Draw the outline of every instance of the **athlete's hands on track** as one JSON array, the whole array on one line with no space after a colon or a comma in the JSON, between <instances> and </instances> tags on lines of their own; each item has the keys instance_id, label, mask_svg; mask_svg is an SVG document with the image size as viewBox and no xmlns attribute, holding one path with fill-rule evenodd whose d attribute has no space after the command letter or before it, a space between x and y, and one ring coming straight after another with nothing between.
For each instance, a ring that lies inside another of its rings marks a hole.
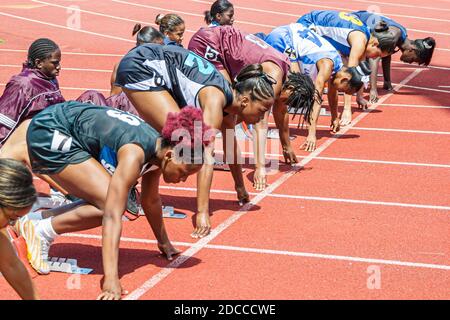
<instances>
[{"instance_id":1,"label":"athlete's hands on track","mask_svg":"<svg viewBox=\"0 0 450 320\"><path fill-rule=\"evenodd\" d=\"M303 150L310 152L314 151L316 148L316 146L317 140L315 135L308 135L308 136L305 141L301 146L300 148Z\"/></svg>"},{"instance_id":2,"label":"athlete's hands on track","mask_svg":"<svg viewBox=\"0 0 450 320\"><path fill-rule=\"evenodd\" d=\"M333 120L332 120L330 125L330 129L333 134L337 133L338 131L339 133L340 127L340 120L341 119L337 118Z\"/></svg>"},{"instance_id":3,"label":"athlete's hands on track","mask_svg":"<svg viewBox=\"0 0 450 320\"><path fill-rule=\"evenodd\" d=\"M121 285L119 280L118 277L115 279L105 279L102 288L103 292L97 297L97 300L120 300L123 295L127 295L128 291L124 290Z\"/></svg>"},{"instance_id":4,"label":"athlete's hands on track","mask_svg":"<svg viewBox=\"0 0 450 320\"><path fill-rule=\"evenodd\" d=\"M357 98L356 100L358 107L359 108L365 110L368 108L368 101L366 99L362 98Z\"/></svg>"},{"instance_id":5,"label":"athlete's hands on track","mask_svg":"<svg viewBox=\"0 0 450 320\"><path fill-rule=\"evenodd\" d=\"M209 216L209 212L198 212L196 215L196 225L194 230L191 234L192 239L193 238L202 238L206 236L210 233L211 229L211 225Z\"/></svg>"},{"instance_id":6,"label":"athlete's hands on track","mask_svg":"<svg viewBox=\"0 0 450 320\"><path fill-rule=\"evenodd\" d=\"M266 180L266 169L263 165L262 167L256 168L254 174L253 182L253 186L257 191L261 191L265 189L267 185Z\"/></svg>"},{"instance_id":7,"label":"athlete's hands on track","mask_svg":"<svg viewBox=\"0 0 450 320\"><path fill-rule=\"evenodd\" d=\"M284 146L283 149L283 154L285 161L286 164L290 164L293 165L296 163L298 163L298 160L296 156L294 151L293 151L291 147L285 148Z\"/></svg>"},{"instance_id":8,"label":"athlete's hands on track","mask_svg":"<svg viewBox=\"0 0 450 320\"><path fill-rule=\"evenodd\" d=\"M181 253L181 251L177 249L169 242L165 244L159 243L158 242L158 247L162 254L163 255L165 256L167 260L171 261L174 259L173 257Z\"/></svg>"},{"instance_id":9,"label":"athlete's hands on track","mask_svg":"<svg viewBox=\"0 0 450 320\"><path fill-rule=\"evenodd\" d=\"M369 102L372 104L378 102L379 99L377 89L375 88L370 90L370 95Z\"/></svg>"}]
</instances>

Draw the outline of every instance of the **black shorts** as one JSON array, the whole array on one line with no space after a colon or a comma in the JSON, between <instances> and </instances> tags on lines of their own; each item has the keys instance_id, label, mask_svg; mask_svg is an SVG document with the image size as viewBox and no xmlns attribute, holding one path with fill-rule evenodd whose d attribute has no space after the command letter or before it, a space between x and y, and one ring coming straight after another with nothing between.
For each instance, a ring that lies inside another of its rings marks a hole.
<instances>
[{"instance_id":1,"label":"black shorts","mask_svg":"<svg viewBox=\"0 0 450 320\"><path fill-rule=\"evenodd\" d=\"M146 44L137 47L129 52L121 61L118 67L116 80L115 84L127 89L137 91L148 91L152 92L165 91L169 92L180 108L188 105L200 108L200 104L198 100L198 95L202 88L210 86L216 87L223 92L226 99L226 105L232 104L233 98L233 94L231 86L214 66L209 62L190 51L180 47L174 46L163 46L155 44Z\"/></svg>"},{"instance_id":2,"label":"black shorts","mask_svg":"<svg viewBox=\"0 0 450 320\"><path fill-rule=\"evenodd\" d=\"M55 108L51 106L35 116L30 123L27 133L27 144L33 172L37 173L50 175L60 173L68 164L77 164L86 161L92 157L89 153L84 150L77 140L73 138L68 128L70 127L65 116L63 108Z\"/></svg>"}]
</instances>

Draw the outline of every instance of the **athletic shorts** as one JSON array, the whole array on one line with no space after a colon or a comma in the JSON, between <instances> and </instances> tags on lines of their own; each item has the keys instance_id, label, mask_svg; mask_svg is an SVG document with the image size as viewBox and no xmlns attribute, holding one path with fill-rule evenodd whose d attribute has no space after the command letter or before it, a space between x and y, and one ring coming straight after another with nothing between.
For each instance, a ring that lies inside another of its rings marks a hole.
<instances>
[{"instance_id":1,"label":"athletic shorts","mask_svg":"<svg viewBox=\"0 0 450 320\"><path fill-rule=\"evenodd\" d=\"M50 175L60 173L68 164L77 164L85 161L93 157L81 147L78 141L73 138L69 129L69 125L62 108L56 109L51 106L44 110L33 118L29 126L27 133L27 144L33 172L37 173Z\"/></svg>"}]
</instances>

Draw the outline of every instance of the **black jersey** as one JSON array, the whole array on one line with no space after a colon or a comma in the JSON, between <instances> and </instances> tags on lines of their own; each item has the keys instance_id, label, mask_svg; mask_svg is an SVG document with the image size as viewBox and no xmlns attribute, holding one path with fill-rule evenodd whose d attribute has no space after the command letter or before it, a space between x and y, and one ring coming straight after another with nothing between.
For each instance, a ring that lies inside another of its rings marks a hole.
<instances>
[{"instance_id":1,"label":"black jersey","mask_svg":"<svg viewBox=\"0 0 450 320\"><path fill-rule=\"evenodd\" d=\"M116 109L71 101L48 107L33 118L27 133L27 141L34 172L46 173L50 174L59 172L68 164L74 164L82 162L92 157L101 163L105 169L113 173L118 165L117 156L118 151L124 144L138 144L144 151L146 165L142 168L143 172L148 166L148 162L156 155L156 143L159 133L137 116Z\"/></svg>"},{"instance_id":2,"label":"black jersey","mask_svg":"<svg viewBox=\"0 0 450 320\"><path fill-rule=\"evenodd\" d=\"M145 44L132 49L121 61L117 70L116 85L132 90L143 91L158 91L167 90L181 108L188 105L200 107L198 100L198 94L201 89L207 86L214 86L220 89L225 95L226 105L232 104L233 96L231 86L225 78L217 70L211 63L194 53L181 47L173 46L165 46L157 44Z\"/></svg>"}]
</instances>

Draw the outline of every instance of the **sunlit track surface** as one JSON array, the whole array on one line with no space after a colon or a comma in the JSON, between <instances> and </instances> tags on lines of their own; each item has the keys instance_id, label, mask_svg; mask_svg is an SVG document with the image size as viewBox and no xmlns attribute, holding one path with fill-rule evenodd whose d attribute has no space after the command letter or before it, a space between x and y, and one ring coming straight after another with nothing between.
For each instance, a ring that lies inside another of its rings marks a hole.
<instances>
[{"instance_id":1,"label":"sunlit track surface","mask_svg":"<svg viewBox=\"0 0 450 320\"><path fill-rule=\"evenodd\" d=\"M153 236L144 218L124 223L120 257L120 272L123 286L131 292L129 299L449 299L450 267L450 154L447 149L450 144L450 23L448 2L430 3L401 0L364 1L235 0L236 26L249 32L269 32L272 27L294 22L304 13L316 9L363 10L373 6L408 27L411 39L433 35L438 41L431 69L400 63L398 54L393 57L393 83L397 85L397 93L380 90L381 101L366 113L354 107L353 124L335 137L328 130L330 117L320 116L318 132L319 150L312 154L299 150L307 132L297 128L297 119L291 121L294 147L303 166L294 169L282 164L268 176L271 188L258 194L252 187L252 166L246 165L245 182L255 205L240 209L235 200L233 181L228 172L215 172L211 197L213 232L209 238L198 241L190 237L196 204L194 177L177 186L161 185L162 201L189 215L186 220L165 219L170 237L185 253L171 265L159 255ZM0 86L1 90L13 74L19 72L31 40L48 36L60 45L63 55L60 85L66 99L76 98L87 89L94 88L108 95L111 69L135 43L130 31L137 22L153 25L157 13L178 12L186 21L185 46L195 31L203 25L202 13L212 1L197 0L153 1L138 0L92 1L24 1L28 6L13 6L11 1L0 0L0 9ZM54 273L34 279L43 299L95 299L100 292L101 266L101 228L58 238L50 252L52 256L76 258L80 266L94 268L94 273L81 277L79 288L68 288L69 274ZM0 277L0 299L18 299L4 279ZM271 159L281 159L279 143L272 140ZM242 147L248 162L253 155L251 143L244 141ZM367 281L377 271L379 286L370 288ZM49 187L37 178L35 183L40 191L47 192Z\"/></svg>"}]
</instances>

